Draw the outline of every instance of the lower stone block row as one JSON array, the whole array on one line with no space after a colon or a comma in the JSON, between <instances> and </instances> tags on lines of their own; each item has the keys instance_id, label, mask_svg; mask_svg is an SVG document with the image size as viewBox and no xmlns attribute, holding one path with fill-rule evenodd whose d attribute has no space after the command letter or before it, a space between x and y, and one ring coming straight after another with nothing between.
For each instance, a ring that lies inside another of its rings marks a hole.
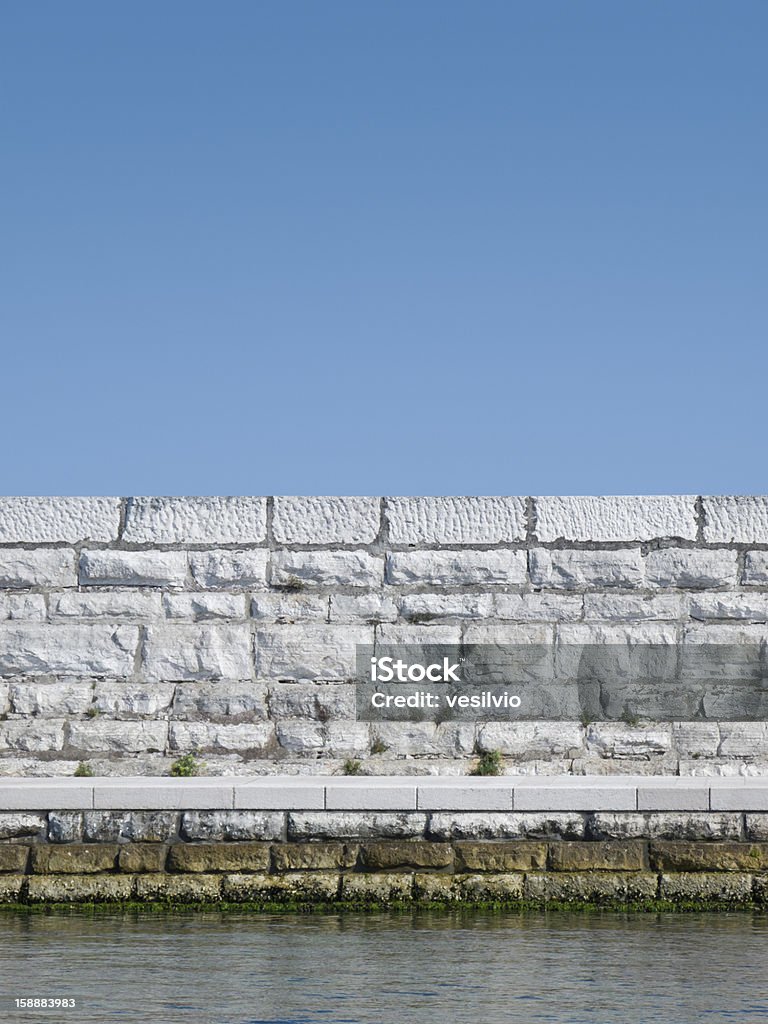
<instances>
[{"instance_id":1,"label":"lower stone block row","mask_svg":"<svg viewBox=\"0 0 768 1024\"><path fill-rule=\"evenodd\" d=\"M768 904L768 876L737 872L705 873L597 872L466 874L411 873L366 873L348 874L320 871L283 874L188 874L150 873L144 874L0 875L0 903L27 903L156 902L206 904L242 902L260 904L315 904L384 905L407 902L470 903L478 904L529 901L534 903L601 904L665 903L677 906Z\"/></svg>"}]
</instances>

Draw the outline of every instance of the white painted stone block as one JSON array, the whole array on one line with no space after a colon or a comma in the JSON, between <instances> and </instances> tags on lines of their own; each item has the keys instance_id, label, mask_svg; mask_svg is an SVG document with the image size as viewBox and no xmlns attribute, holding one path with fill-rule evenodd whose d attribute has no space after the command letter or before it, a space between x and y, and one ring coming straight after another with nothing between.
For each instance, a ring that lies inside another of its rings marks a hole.
<instances>
[{"instance_id":1,"label":"white painted stone block","mask_svg":"<svg viewBox=\"0 0 768 1024\"><path fill-rule=\"evenodd\" d=\"M657 779L650 778L638 784L638 811L675 811L679 810L696 811L709 811L709 780L693 781L679 778Z\"/></svg>"},{"instance_id":2,"label":"white painted stone block","mask_svg":"<svg viewBox=\"0 0 768 1024\"><path fill-rule=\"evenodd\" d=\"M271 581L273 586L286 586L295 585L332 587L343 586L374 588L380 587L383 581L384 565L383 558L361 550L353 551L282 551L273 553L271 563Z\"/></svg>"},{"instance_id":3,"label":"white painted stone block","mask_svg":"<svg viewBox=\"0 0 768 1024\"><path fill-rule=\"evenodd\" d=\"M374 542L379 532L381 499L374 497L303 496L299 497L274 497L273 534L278 543L293 544L369 544Z\"/></svg>"},{"instance_id":4,"label":"white painted stone block","mask_svg":"<svg viewBox=\"0 0 768 1024\"><path fill-rule=\"evenodd\" d=\"M526 535L525 499L521 497L394 497L386 499L386 518L389 528L389 538L392 544L488 544L524 540Z\"/></svg>"},{"instance_id":5,"label":"white painted stone block","mask_svg":"<svg viewBox=\"0 0 768 1024\"><path fill-rule=\"evenodd\" d=\"M80 583L84 585L156 586L184 587L186 581L187 569L187 557L184 551L139 551L93 550L81 552L79 567Z\"/></svg>"},{"instance_id":6,"label":"white painted stone block","mask_svg":"<svg viewBox=\"0 0 768 1024\"><path fill-rule=\"evenodd\" d=\"M126 590L115 589L104 592L96 591L55 593L50 595L49 601L51 618L68 620L77 619L102 619L117 620L121 619L142 620L163 618L163 611L161 594L144 592L139 590Z\"/></svg>"},{"instance_id":7,"label":"white painted stone block","mask_svg":"<svg viewBox=\"0 0 768 1024\"><path fill-rule=\"evenodd\" d=\"M287 624L301 622L328 623L330 600L328 596L309 593L277 593L267 592L262 594L254 594L251 598L251 615L254 619L270 622Z\"/></svg>"},{"instance_id":8,"label":"white painted stone block","mask_svg":"<svg viewBox=\"0 0 768 1024\"><path fill-rule=\"evenodd\" d=\"M714 496L704 498L704 540L709 543L768 543L768 496Z\"/></svg>"},{"instance_id":9,"label":"white painted stone block","mask_svg":"<svg viewBox=\"0 0 768 1024\"><path fill-rule=\"evenodd\" d=\"M576 621L582 617L584 597L572 595L528 593L524 594L493 594L494 606L493 617L498 619L525 622L547 621L560 622Z\"/></svg>"},{"instance_id":10,"label":"white painted stone block","mask_svg":"<svg viewBox=\"0 0 768 1024\"><path fill-rule=\"evenodd\" d=\"M139 497L129 499L123 540L132 543L167 544L258 544L266 539L266 499L262 497Z\"/></svg>"},{"instance_id":11,"label":"white painted stone block","mask_svg":"<svg viewBox=\"0 0 768 1024\"><path fill-rule=\"evenodd\" d=\"M325 805L325 777L310 778L300 777L293 778L284 776L279 779L251 779L234 781L234 808L239 809L268 810L322 810Z\"/></svg>"},{"instance_id":12,"label":"white painted stone block","mask_svg":"<svg viewBox=\"0 0 768 1024\"><path fill-rule=\"evenodd\" d=\"M73 587L77 585L77 577L74 551L67 549L42 548L35 550L0 549L0 587L7 588L49 587Z\"/></svg>"},{"instance_id":13,"label":"white painted stone block","mask_svg":"<svg viewBox=\"0 0 768 1024\"><path fill-rule=\"evenodd\" d=\"M623 620L679 620L685 615L687 608L687 599L685 595L673 593L652 595L642 594L610 594L589 593L584 595L584 620L606 621Z\"/></svg>"},{"instance_id":14,"label":"white painted stone block","mask_svg":"<svg viewBox=\"0 0 768 1024\"><path fill-rule=\"evenodd\" d=\"M398 610L394 600L379 593L373 592L359 595L333 594L330 598L330 622L335 623L355 623L364 622L372 624L387 622L396 622L398 615Z\"/></svg>"},{"instance_id":15,"label":"white painted stone block","mask_svg":"<svg viewBox=\"0 0 768 1024\"><path fill-rule=\"evenodd\" d=\"M248 615L247 598L243 594L213 593L187 593L167 594L163 595L163 603L167 617L171 619L184 619L198 621L213 619L243 619Z\"/></svg>"},{"instance_id":16,"label":"white painted stone block","mask_svg":"<svg viewBox=\"0 0 768 1024\"><path fill-rule=\"evenodd\" d=\"M0 810L48 811L54 808L61 810L72 809L90 809L93 805L93 787L89 780L81 779L51 780L34 779L5 780L0 786Z\"/></svg>"},{"instance_id":17,"label":"white painted stone block","mask_svg":"<svg viewBox=\"0 0 768 1024\"><path fill-rule=\"evenodd\" d=\"M745 567L742 582L746 585L756 585L765 586L768 582L768 551L761 551L748 551L745 555Z\"/></svg>"},{"instance_id":18,"label":"white painted stone block","mask_svg":"<svg viewBox=\"0 0 768 1024\"><path fill-rule=\"evenodd\" d=\"M234 589L262 587L266 585L266 575L269 553L265 550L254 549L252 550L215 550L190 552L189 557L190 571L195 582L198 586L209 589L229 588Z\"/></svg>"},{"instance_id":19,"label":"white painted stone block","mask_svg":"<svg viewBox=\"0 0 768 1024\"><path fill-rule=\"evenodd\" d=\"M619 587L631 588L642 585L644 578L644 565L640 550L632 548L602 551L598 550L564 549L552 550L537 548L529 552L530 575L533 586L571 590L583 588Z\"/></svg>"},{"instance_id":20,"label":"white painted stone block","mask_svg":"<svg viewBox=\"0 0 768 1024\"><path fill-rule=\"evenodd\" d=\"M499 585L520 585L526 582L527 558L525 551L465 549L467 550L391 552L387 555L387 582L398 585L417 584L438 586Z\"/></svg>"},{"instance_id":21,"label":"white painted stone block","mask_svg":"<svg viewBox=\"0 0 768 1024\"><path fill-rule=\"evenodd\" d=\"M252 639L248 625L203 624L152 625L148 630L144 670L147 678L153 680L201 680L223 678L236 680L250 678L252 674L251 645Z\"/></svg>"},{"instance_id":22,"label":"white painted stone block","mask_svg":"<svg viewBox=\"0 0 768 1024\"><path fill-rule=\"evenodd\" d=\"M644 541L660 538L696 539L697 531L694 496L631 496L539 497L535 499L536 519L536 535L541 542L552 542L558 540L609 542Z\"/></svg>"},{"instance_id":23,"label":"white painted stone block","mask_svg":"<svg viewBox=\"0 0 768 1024\"><path fill-rule=\"evenodd\" d=\"M559 780L550 784L546 782L535 785L525 785L520 781L514 790L514 806L516 811L583 811L581 812L636 810L636 787L608 782L604 779L587 781L579 779L570 784L565 785Z\"/></svg>"},{"instance_id":24,"label":"white painted stone block","mask_svg":"<svg viewBox=\"0 0 768 1024\"><path fill-rule=\"evenodd\" d=\"M768 811L768 779L730 780L718 786L712 786L710 794L711 805L712 811Z\"/></svg>"},{"instance_id":25,"label":"white painted stone block","mask_svg":"<svg viewBox=\"0 0 768 1024\"><path fill-rule=\"evenodd\" d=\"M45 597L41 594L31 593L0 593L0 620L5 619L28 621L43 621L46 617Z\"/></svg>"},{"instance_id":26,"label":"white painted stone block","mask_svg":"<svg viewBox=\"0 0 768 1024\"><path fill-rule=\"evenodd\" d=\"M112 780L98 780L93 787L93 808L98 809L127 809L131 810L154 809L176 809L180 810L205 809L228 809L233 807L233 781L228 779L167 778L149 786L144 779L132 779L128 784Z\"/></svg>"},{"instance_id":27,"label":"white painted stone block","mask_svg":"<svg viewBox=\"0 0 768 1024\"><path fill-rule=\"evenodd\" d=\"M447 785L418 784L417 806L419 810L440 811L512 811L514 804L514 780L506 779L451 780Z\"/></svg>"},{"instance_id":28,"label":"white painted stone block","mask_svg":"<svg viewBox=\"0 0 768 1024\"><path fill-rule=\"evenodd\" d=\"M732 550L665 548L649 552L645 560L646 578L650 585L662 587L705 588L713 588L737 584L737 552Z\"/></svg>"},{"instance_id":29,"label":"white painted stone block","mask_svg":"<svg viewBox=\"0 0 768 1024\"><path fill-rule=\"evenodd\" d=\"M106 542L117 540L120 517L121 498L104 497L0 497L0 543L6 544L11 543L76 543L85 541Z\"/></svg>"}]
</instances>

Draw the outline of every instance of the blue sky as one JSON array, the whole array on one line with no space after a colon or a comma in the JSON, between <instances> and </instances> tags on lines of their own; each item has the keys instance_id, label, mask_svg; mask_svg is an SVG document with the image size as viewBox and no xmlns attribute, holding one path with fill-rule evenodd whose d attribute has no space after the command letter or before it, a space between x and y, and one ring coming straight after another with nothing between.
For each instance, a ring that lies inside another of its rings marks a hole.
<instances>
[{"instance_id":1,"label":"blue sky","mask_svg":"<svg viewBox=\"0 0 768 1024\"><path fill-rule=\"evenodd\" d=\"M2 2L0 6L0 320L3 431L1 493L733 493L766 492L766 267L768 155L768 7L763 0L470 2L194 2Z\"/></svg>"}]
</instances>

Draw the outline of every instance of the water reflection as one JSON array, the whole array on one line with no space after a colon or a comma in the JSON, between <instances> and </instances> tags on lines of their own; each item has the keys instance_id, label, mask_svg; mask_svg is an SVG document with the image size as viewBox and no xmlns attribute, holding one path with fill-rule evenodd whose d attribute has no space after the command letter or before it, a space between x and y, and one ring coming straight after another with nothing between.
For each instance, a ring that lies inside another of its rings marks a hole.
<instances>
[{"instance_id":1,"label":"water reflection","mask_svg":"<svg viewBox=\"0 0 768 1024\"><path fill-rule=\"evenodd\" d=\"M98 913L0 914L0 1019L181 1024L428 1024L535 1024L540 1021L561 1024L678 1024L768 1021L768 916L744 913L676 915L672 914L415 912L407 914L280 915L134 912ZM75 997L79 1004L74 1011L15 1010L12 1000L22 996Z\"/></svg>"}]
</instances>

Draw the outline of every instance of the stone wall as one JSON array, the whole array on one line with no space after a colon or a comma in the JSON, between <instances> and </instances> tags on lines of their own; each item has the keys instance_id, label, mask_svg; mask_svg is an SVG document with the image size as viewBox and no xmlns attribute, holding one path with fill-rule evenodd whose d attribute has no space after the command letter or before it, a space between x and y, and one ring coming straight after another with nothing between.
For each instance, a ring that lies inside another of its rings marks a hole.
<instances>
[{"instance_id":1,"label":"stone wall","mask_svg":"<svg viewBox=\"0 0 768 1024\"><path fill-rule=\"evenodd\" d=\"M338 773L349 758L359 760L364 774L466 773L480 752L500 750L510 773L761 773L768 762L768 727L765 721L725 721L703 708L688 720L606 722L366 723L354 719L354 646L379 642L700 643L761 643L768 637L768 498L661 496L588 498L546 497L0 498L0 774L71 776L81 761L96 774L164 775L178 756L195 751L209 774Z\"/></svg>"},{"instance_id":2,"label":"stone wall","mask_svg":"<svg viewBox=\"0 0 768 1024\"><path fill-rule=\"evenodd\" d=\"M217 811L55 811L45 812L0 812L0 904L167 902L189 904L292 904L358 906L409 903L642 905L647 907L768 905L768 814L648 813L453 814Z\"/></svg>"}]
</instances>

